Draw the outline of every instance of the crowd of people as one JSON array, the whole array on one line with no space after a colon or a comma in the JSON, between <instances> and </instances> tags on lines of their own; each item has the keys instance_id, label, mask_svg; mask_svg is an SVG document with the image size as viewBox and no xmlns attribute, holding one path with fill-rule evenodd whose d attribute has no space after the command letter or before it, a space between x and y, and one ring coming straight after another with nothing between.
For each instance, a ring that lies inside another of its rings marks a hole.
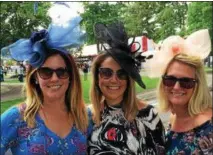
<instances>
[{"instance_id":1,"label":"crowd of people","mask_svg":"<svg viewBox=\"0 0 213 155\"><path fill-rule=\"evenodd\" d=\"M26 97L24 102L10 108L1 115L1 154L5 154L9 148L14 155L25 154L90 154L139 155L145 154L152 155L201 154L213 154L212 100L207 84L203 61L209 54L211 50L211 43L208 30L200 30L190 35L185 39L178 36L170 36L163 41L161 46L151 60L138 54L138 49L132 50L133 42L128 44L128 36L122 22L116 22L109 25L98 23L94 25L94 33L98 42L97 47L100 54L93 60L91 69L92 81L90 93L91 105L87 107L84 102L79 70L72 55L65 49L83 45L85 36L80 27L81 17L75 17L69 21L68 26L52 25L46 30L32 33L29 39L22 39L2 49L1 52L10 53L13 59L17 60L28 61L25 83ZM136 97L136 84L145 89L147 84L143 81L139 71L142 62L146 64L149 77L156 76L160 78L157 93L159 107L155 107ZM169 128L165 128L159 116L159 111L170 112ZM87 80L87 74L89 70L89 65L84 63L82 70L85 75L83 80ZM22 81L23 77L19 76Z\"/></svg>"},{"instance_id":2,"label":"crowd of people","mask_svg":"<svg viewBox=\"0 0 213 155\"><path fill-rule=\"evenodd\" d=\"M26 66L23 64L21 63L13 68L9 66L7 66L9 67L1 66L0 70L1 82L2 82L6 81L4 80L7 75L10 77L8 78L16 78L19 80L17 81L24 82L24 78L26 74Z\"/></svg>"},{"instance_id":3,"label":"crowd of people","mask_svg":"<svg viewBox=\"0 0 213 155\"><path fill-rule=\"evenodd\" d=\"M25 63L27 62L21 62L20 65L16 66L15 65L15 69L12 69L9 67L0 66L0 78L1 82L4 82L5 76L7 76L8 72L10 74L9 77L10 78L17 78L19 82L24 82L24 78L26 75L28 64ZM87 61L89 62L83 62L79 64L77 64L77 68L78 68L80 72L82 72L84 76L84 79L86 82L88 73L90 71L91 67L91 61Z\"/></svg>"}]
</instances>

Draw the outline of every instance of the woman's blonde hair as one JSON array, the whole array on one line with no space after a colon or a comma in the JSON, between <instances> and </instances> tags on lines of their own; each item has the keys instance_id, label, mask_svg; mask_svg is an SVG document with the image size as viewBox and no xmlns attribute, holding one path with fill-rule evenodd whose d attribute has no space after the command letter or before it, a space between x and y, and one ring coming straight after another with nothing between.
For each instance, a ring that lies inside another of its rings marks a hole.
<instances>
[{"instance_id":1,"label":"woman's blonde hair","mask_svg":"<svg viewBox=\"0 0 213 155\"><path fill-rule=\"evenodd\" d=\"M64 59L67 69L71 71L69 72L70 80L69 86L66 92L65 98L65 102L68 112L73 119L76 126L79 130L86 131L86 129L88 125L88 119L87 110L83 100L81 83L80 76L78 69L73 58L70 54L65 54L59 51L55 50L51 50L50 54L46 57L46 59L51 56L54 55L59 55ZM42 104L43 99L42 92L38 84L36 84L35 78L35 74L37 70L37 68L33 68L31 67L27 73L26 78L25 88L26 94L26 102L25 100L26 106L23 116L29 127L34 127L35 125L35 117L39 110Z\"/></svg>"},{"instance_id":2,"label":"woman's blonde hair","mask_svg":"<svg viewBox=\"0 0 213 155\"><path fill-rule=\"evenodd\" d=\"M92 84L90 92L91 101L93 106L93 116L94 122L98 125L100 125L101 117L101 113L103 101L102 102L103 96L103 95L99 87L98 82L99 81L98 76L98 70L102 63L109 57L111 57L109 54L104 52L104 53L99 54L94 60L92 66ZM133 79L129 77L127 84L128 85L124 95L122 106L123 111L124 109L124 114L127 120L131 121L135 118L138 111L138 100L136 97L135 87L135 83Z\"/></svg>"},{"instance_id":3,"label":"woman's blonde hair","mask_svg":"<svg viewBox=\"0 0 213 155\"><path fill-rule=\"evenodd\" d=\"M172 62L176 61L182 63L186 64L194 68L195 68L195 77L197 80L198 81L194 89L192 96L189 101L188 104L188 112L190 115L191 116L196 115L205 111L206 109L211 108L212 108L212 101L210 92L208 88L206 77L206 74L204 68L203 60L196 56L192 56L185 54L181 53L181 54L176 55L169 63L164 71L164 75L168 74L167 73L167 71ZM160 109L165 112L171 110L171 106L167 99L164 89L164 86L162 82L162 77L159 82L158 89L158 93L157 95Z\"/></svg>"}]
</instances>

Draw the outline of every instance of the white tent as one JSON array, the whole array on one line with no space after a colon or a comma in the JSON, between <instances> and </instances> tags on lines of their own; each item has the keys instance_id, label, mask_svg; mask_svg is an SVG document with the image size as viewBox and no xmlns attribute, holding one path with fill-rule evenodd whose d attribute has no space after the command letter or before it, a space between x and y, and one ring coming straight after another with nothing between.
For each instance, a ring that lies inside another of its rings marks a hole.
<instances>
[{"instance_id":1,"label":"white tent","mask_svg":"<svg viewBox=\"0 0 213 155\"><path fill-rule=\"evenodd\" d=\"M92 45L84 46L82 52L82 56L86 56L97 55L98 54L97 49L97 45L95 44Z\"/></svg>"},{"instance_id":2,"label":"white tent","mask_svg":"<svg viewBox=\"0 0 213 155\"><path fill-rule=\"evenodd\" d=\"M98 53L97 49L97 45L95 44L92 45L84 46L82 52L82 56L86 56L97 55ZM154 50L158 45L154 43L155 42L151 39L147 39L147 51L148 53L145 52L142 54L146 55L151 53L155 51ZM142 38L145 36L137 36L139 37L135 37L135 41L139 43L141 46L140 50L138 51L142 51L142 46L143 48L142 42ZM133 38L129 38L128 42L131 43L131 42ZM137 43L135 48L137 49L139 45L137 45Z\"/></svg>"}]
</instances>

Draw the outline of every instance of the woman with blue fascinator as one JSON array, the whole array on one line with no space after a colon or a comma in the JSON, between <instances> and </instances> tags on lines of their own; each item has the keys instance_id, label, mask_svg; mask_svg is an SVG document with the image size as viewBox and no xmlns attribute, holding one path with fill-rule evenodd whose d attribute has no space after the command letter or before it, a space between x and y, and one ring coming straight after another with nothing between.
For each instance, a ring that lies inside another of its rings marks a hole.
<instances>
[{"instance_id":1,"label":"woman with blue fascinator","mask_svg":"<svg viewBox=\"0 0 213 155\"><path fill-rule=\"evenodd\" d=\"M119 155L140 155L144 154L151 155L164 154L164 145L165 141L164 132L164 128L156 109L151 105L149 105L136 97L135 82L136 81L140 87L145 88L144 84L139 73L139 67L141 66L141 62L148 58L141 56L141 53L136 51L132 51L132 46L134 42L134 38L131 44L128 44L128 38L122 23L118 22L107 26L101 23L94 24L94 32L98 42L98 49L103 52L97 56L93 62L92 67L92 74L93 80L91 88L91 98L93 113L93 118L95 123L92 134L88 139L88 150L89 154L97 154L104 155L102 154Z\"/></svg>"},{"instance_id":2,"label":"woman with blue fascinator","mask_svg":"<svg viewBox=\"0 0 213 155\"><path fill-rule=\"evenodd\" d=\"M87 145L87 138L91 131L92 126L91 113L85 106L82 96L82 90L79 72L73 58L64 48L73 48L82 44L85 36L80 29L80 25L81 17L75 17L65 26L51 24L48 29L33 33L30 39L21 39L9 46L2 49L1 51L3 57L10 57L18 61L28 61L30 65L26 77L25 90L26 88L26 99L24 103L13 107L8 110L1 115L1 154L5 154L8 149L11 149L11 152L16 155L31 154L41 155L48 154L86 154Z\"/></svg>"}]
</instances>

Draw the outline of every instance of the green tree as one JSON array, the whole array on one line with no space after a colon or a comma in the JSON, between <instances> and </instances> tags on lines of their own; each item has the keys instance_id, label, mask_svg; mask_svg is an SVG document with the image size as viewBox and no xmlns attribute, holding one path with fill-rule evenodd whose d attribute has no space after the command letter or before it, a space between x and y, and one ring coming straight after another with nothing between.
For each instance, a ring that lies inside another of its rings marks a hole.
<instances>
[{"instance_id":1,"label":"green tree","mask_svg":"<svg viewBox=\"0 0 213 155\"><path fill-rule=\"evenodd\" d=\"M175 35L179 35L183 36L185 35L186 23L185 23L187 12L187 3L185 2L165 2L161 4L161 8L163 8L157 14L156 23L158 24L158 28L154 29L157 31L155 31L157 40L161 40L167 38L168 36ZM160 1L159 3L161 3Z\"/></svg>"},{"instance_id":2,"label":"green tree","mask_svg":"<svg viewBox=\"0 0 213 155\"><path fill-rule=\"evenodd\" d=\"M128 32L130 36L140 36L145 31L147 32L149 37L153 38L155 31L154 33L155 27L155 23L156 13L158 10L158 2L132 2L128 4L127 7L122 10L122 19L123 19Z\"/></svg>"},{"instance_id":3,"label":"green tree","mask_svg":"<svg viewBox=\"0 0 213 155\"><path fill-rule=\"evenodd\" d=\"M193 32L199 29L203 29L207 28L208 29L212 29L212 2L191 2L188 7L188 16L187 20L188 32L189 33Z\"/></svg>"},{"instance_id":4,"label":"green tree","mask_svg":"<svg viewBox=\"0 0 213 155\"><path fill-rule=\"evenodd\" d=\"M187 3L185 2L131 2L123 12L122 15L123 20L124 20L129 33L134 36L138 36L142 35L143 31L147 32L149 37L157 41L164 39L170 35L178 34L178 30L183 33L185 32L185 24L187 8Z\"/></svg>"},{"instance_id":5,"label":"green tree","mask_svg":"<svg viewBox=\"0 0 213 155\"><path fill-rule=\"evenodd\" d=\"M12 60L7 60L5 65L7 66L11 66L16 64L16 61Z\"/></svg>"},{"instance_id":6,"label":"green tree","mask_svg":"<svg viewBox=\"0 0 213 155\"><path fill-rule=\"evenodd\" d=\"M10 44L21 38L29 38L29 37L33 31L38 30L39 27L42 27L47 28L47 26L50 22L50 19L47 14L48 9L51 5L50 2L38 2L38 8L37 13L34 14L34 3L36 2L0 2L0 8L1 12L0 16L1 22L0 41L1 39L0 48L1 48Z\"/></svg>"},{"instance_id":7,"label":"green tree","mask_svg":"<svg viewBox=\"0 0 213 155\"><path fill-rule=\"evenodd\" d=\"M192 34L191 33L196 31L200 29L209 29L210 34L211 38L211 40L213 39L212 34L212 15L213 3L211 2L192 2L189 4L188 11L188 16L187 20L188 30L188 34ZM213 55L213 51L211 51L211 55ZM213 49L213 44L212 47L211 49Z\"/></svg>"},{"instance_id":8,"label":"green tree","mask_svg":"<svg viewBox=\"0 0 213 155\"><path fill-rule=\"evenodd\" d=\"M110 4L109 2L83 2L84 11L81 15L83 19L82 24L84 26L87 33L87 44L94 44L95 42L95 40L93 32L93 25L97 22L101 22L105 24L108 24L121 19L120 16L120 11L123 6L124 8L124 4L122 2L118 2L114 4Z\"/></svg>"}]
</instances>

